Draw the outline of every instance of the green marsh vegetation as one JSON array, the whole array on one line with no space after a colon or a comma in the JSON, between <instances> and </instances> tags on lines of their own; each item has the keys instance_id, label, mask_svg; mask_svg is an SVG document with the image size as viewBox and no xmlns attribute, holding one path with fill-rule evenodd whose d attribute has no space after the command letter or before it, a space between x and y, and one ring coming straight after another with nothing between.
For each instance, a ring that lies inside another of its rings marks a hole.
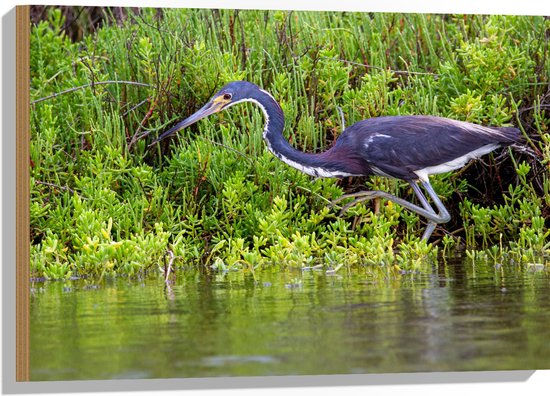
<instances>
[{"instance_id":1,"label":"green marsh vegetation","mask_svg":"<svg viewBox=\"0 0 550 396\"><path fill-rule=\"evenodd\" d=\"M523 267L548 265L550 225L550 89L550 19L540 17L213 10L101 10L100 25L88 25L86 9L69 23L61 9L47 8L31 30L31 276L55 279L73 276L138 275L164 268L168 260L174 266L247 271L321 266L325 269L345 271L361 264L382 275L419 270L436 262L439 256L460 255ZM429 244L419 241L425 224L418 216L383 200L355 206L342 217L328 203L346 192L379 188L410 200L414 196L405 182L378 177L314 180L279 161L267 151L262 138L263 114L251 104L240 105L179 132L177 137L147 151L147 144L174 123L200 108L222 84L241 79L252 81L272 93L285 111L285 134L297 149L316 152L328 148L343 129L338 107L342 109L347 126L363 118L385 115L431 114L493 126L517 125L525 134L525 149L502 149L458 172L431 177L433 185L452 215L452 222L437 228Z\"/></svg>"}]
</instances>

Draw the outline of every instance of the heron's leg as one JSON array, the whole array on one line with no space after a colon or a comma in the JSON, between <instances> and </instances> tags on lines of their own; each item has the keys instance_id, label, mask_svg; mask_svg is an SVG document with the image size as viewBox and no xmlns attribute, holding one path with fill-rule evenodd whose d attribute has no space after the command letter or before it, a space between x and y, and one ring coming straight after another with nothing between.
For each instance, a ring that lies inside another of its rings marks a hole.
<instances>
[{"instance_id":1,"label":"heron's leg","mask_svg":"<svg viewBox=\"0 0 550 396\"><path fill-rule=\"evenodd\" d=\"M354 200L344 206L340 211L339 215L341 216L351 207L361 202L379 197L380 197L379 193L383 193L382 191L378 191L374 190L372 191L362 191L354 193L348 194L343 195L336 199L332 201L330 207L334 207L338 203L349 198L354 198Z\"/></svg>"},{"instance_id":2,"label":"heron's leg","mask_svg":"<svg viewBox=\"0 0 550 396\"><path fill-rule=\"evenodd\" d=\"M435 212L431 206L428 202L425 196L418 185L415 181L410 181L409 183L414 192L424 208L429 211L433 212L435 215Z\"/></svg>"},{"instance_id":3,"label":"heron's leg","mask_svg":"<svg viewBox=\"0 0 550 396\"><path fill-rule=\"evenodd\" d=\"M413 190L421 202L424 207L429 207L434 214L437 218L435 219L428 219L428 223L425 231L422 238L424 240L428 240L435 228L436 224L448 222L450 219L450 215L445 207L433 189L430 183L426 180L427 181L420 181L427 192L440 213L436 214L432 207L428 203L426 198L420 189L418 185L414 182L410 183Z\"/></svg>"},{"instance_id":4,"label":"heron's leg","mask_svg":"<svg viewBox=\"0 0 550 396\"><path fill-rule=\"evenodd\" d=\"M435 229L437 223L433 222L434 221L429 221L423 234L421 240L423 240L428 241L431 235Z\"/></svg>"},{"instance_id":5,"label":"heron's leg","mask_svg":"<svg viewBox=\"0 0 550 396\"><path fill-rule=\"evenodd\" d=\"M355 193L345 194L337 198L331 202L332 207L333 206L338 203L346 199L351 198L357 198L365 196L370 196L371 194L377 192L375 191L360 191ZM361 200L362 201L370 198L366 198ZM352 201L355 202L355 201L356 200Z\"/></svg>"},{"instance_id":6,"label":"heron's leg","mask_svg":"<svg viewBox=\"0 0 550 396\"><path fill-rule=\"evenodd\" d=\"M411 181L410 184L421 203L422 207L383 191L373 190L375 191L363 191L351 194L343 195L332 202L333 205L347 198L355 198L353 201L343 206L340 212L340 216L351 207L358 203L378 197L391 201L407 209L424 217L428 220L428 225L422 237L423 241L429 239L437 224L446 222L450 220L450 216L444 205L440 200L428 181L421 182L440 213L436 213L429 203L419 187L416 183Z\"/></svg>"},{"instance_id":7,"label":"heron's leg","mask_svg":"<svg viewBox=\"0 0 550 396\"><path fill-rule=\"evenodd\" d=\"M341 210L340 215L344 213L351 207L358 203L378 197L380 197L393 202L409 210L437 223L441 222L439 217L428 204L429 209L426 209L403 199L386 192L377 190L365 191L344 195L331 202L333 205L347 198L355 198L353 201L343 206Z\"/></svg>"},{"instance_id":8,"label":"heron's leg","mask_svg":"<svg viewBox=\"0 0 550 396\"><path fill-rule=\"evenodd\" d=\"M436 223L446 223L452 218L444 205L441 201L431 185L428 180L421 182L424 188L428 193L433 202L437 208L439 212L438 217L439 221Z\"/></svg>"},{"instance_id":9,"label":"heron's leg","mask_svg":"<svg viewBox=\"0 0 550 396\"><path fill-rule=\"evenodd\" d=\"M339 202L345 199L354 197L355 199L341 208L339 215L342 215L350 208L361 202L379 197L381 196L377 193L382 193L382 191L365 191L356 193L344 195L333 201L332 202L332 206Z\"/></svg>"},{"instance_id":10,"label":"heron's leg","mask_svg":"<svg viewBox=\"0 0 550 396\"><path fill-rule=\"evenodd\" d=\"M411 187L422 204L425 209L431 212L436 216L436 213L428 202L425 196L418 185L415 181L410 181L409 183ZM427 225L422 237L422 240L428 240L435 229L437 223L433 221L428 220Z\"/></svg>"}]
</instances>

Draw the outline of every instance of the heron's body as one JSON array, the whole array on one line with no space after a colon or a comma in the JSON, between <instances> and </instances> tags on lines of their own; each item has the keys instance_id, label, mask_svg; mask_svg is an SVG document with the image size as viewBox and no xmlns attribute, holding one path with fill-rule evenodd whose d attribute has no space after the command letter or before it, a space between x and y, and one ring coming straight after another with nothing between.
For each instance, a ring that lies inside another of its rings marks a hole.
<instances>
[{"instance_id":1,"label":"heron's body","mask_svg":"<svg viewBox=\"0 0 550 396\"><path fill-rule=\"evenodd\" d=\"M409 181L421 179L426 180L428 175L448 172L462 167L469 161L491 152L499 146L513 143L519 138L519 131L514 128L496 129L439 117L425 116L391 116L373 118L357 122L344 130L333 147L322 153L310 155L307 165L295 162L291 153L287 158L282 154L273 153L282 160L310 175L318 177L362 176L377 175L401 179Z\"/></svg>"},{"instance_id":2,"label":"heron's body","mask_svg":"<svg viewBox=\"0 0 550 396\"><path fill-rule=\"evenodd\" d=\"M267 92L249 82L237 81L226 85L201 109L160 136L157 141L166 137L208 115L244 101L254 102L263 110L266 120L263 135L269 150L282 161L314 177L337 177L377 175L401 179L409 182L421 202L422 207L380 191L369 191L352 195L358 198L354 203L375 197L384 197L428 218L428 227L424 235L425 240L431 235L436 223L444 223L451 218L429 183L429 175L451 171L462 167L468 162L496 149L520 141L519 129L489 127L433 116L389 116L373 118L357 122L345 129L331 148L321 153L304 153L292 147L282 134L284 129L284 115L277 101ZM438 215L429 204L416 183L422 184L439 210Z\"/></svg>"}]
</instances>

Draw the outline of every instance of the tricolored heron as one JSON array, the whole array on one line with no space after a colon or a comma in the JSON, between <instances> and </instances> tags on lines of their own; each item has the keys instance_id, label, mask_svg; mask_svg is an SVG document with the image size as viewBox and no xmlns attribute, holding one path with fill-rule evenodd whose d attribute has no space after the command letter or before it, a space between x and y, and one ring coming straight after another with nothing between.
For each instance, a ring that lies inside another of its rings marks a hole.
<instances>
[{"instance_id":1,"label":"tricolored heron","mask_svg":"<svg viewBox=\"0 0 550 396\"><path fill-rule=\"evenodd\" d=\"M289 165L309 175L316 177L337 177L377 175L404 180L409 183L420 202L420 206L383 191L364 191L339 197L334 203L347 198L355 198L352 202L344 206L342 212L362 201L380 197L396 203L426 218L428 225L421 239L428 240L437 224L449 222L450 215L429 182L429 176L454 170L462 167L471 160L491 152L497 148L520 141L520 130L510 127L489 127L433 116L383 116L360 121L345 129L330 149L320 153L304 153L292 147L282 134L284 127L284 114L279 104L269 93L252 83L244 81L236 81L227 84L216 93L209 102L192 115L176 124L155 140L151 145L198 121L203 118L241 102L253 102L263 110L266 119L263 136L269 150L278 158ZM437 213L430 204L418 184L423 186L436 208Z\"/></svg>"}]
</instances>

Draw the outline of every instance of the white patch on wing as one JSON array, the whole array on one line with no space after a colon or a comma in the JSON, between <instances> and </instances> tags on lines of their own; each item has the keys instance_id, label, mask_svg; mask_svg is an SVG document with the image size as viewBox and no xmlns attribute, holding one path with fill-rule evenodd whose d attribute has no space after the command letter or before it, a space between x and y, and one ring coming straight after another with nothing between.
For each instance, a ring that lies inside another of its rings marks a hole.
<instances>
[{"instance_id":1,"label":"white patch on wing","mask_svg":"<svg viewBox=\"0 0 550 396\"><path fill-rule=\"evenodd\" d=\"M391 138L391 136L384 134L373 134L369 136L367 140L364 144L365 149L367 149L369 145L373 142L375 138Z\"/></svg>"},{"instance_id":2,"label":"white patch on wing","mask_svg":"<svg viewBox=\"0 0 550 396\"><path fill-rule=\"evenodd\" d=\"M450 161L438 165L432 166L417 170L414 173L418 176L420 180L427 181L430 175L434 174L438 174L447 172L463 167L469 161L480 157L491 152L496 149L500 145L496 144L490 144L481 147L460 157L454 159Z\"/></svg>"}]
</instances>

